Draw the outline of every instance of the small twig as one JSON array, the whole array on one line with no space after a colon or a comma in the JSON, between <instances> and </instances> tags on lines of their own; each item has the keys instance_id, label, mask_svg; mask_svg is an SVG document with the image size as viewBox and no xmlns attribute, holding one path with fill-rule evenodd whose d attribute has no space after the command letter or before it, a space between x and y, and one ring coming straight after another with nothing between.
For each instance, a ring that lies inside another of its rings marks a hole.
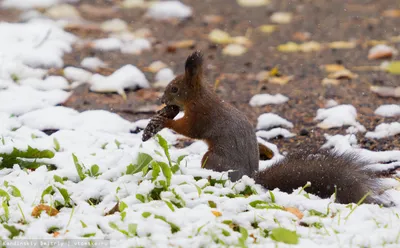
<instances>
[{"instance_id":1,"label":"small twig","mask_svg":"<svg viewBox=\"0 0 400 248\"><path fill-rule=\"evenodd\" d=\"M42 40L36 45L33 47L36 49L43 45L45 42L49 37L51 33L51 29L48 29L47 33L46 31L46 34Z\"/></svg>"}]
</instances>

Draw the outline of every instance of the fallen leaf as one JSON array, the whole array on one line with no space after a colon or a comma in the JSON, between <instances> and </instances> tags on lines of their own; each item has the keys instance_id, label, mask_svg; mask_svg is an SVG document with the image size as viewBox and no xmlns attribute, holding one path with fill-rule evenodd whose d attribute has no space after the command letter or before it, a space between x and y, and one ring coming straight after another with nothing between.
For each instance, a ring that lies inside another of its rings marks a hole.
<instances>
[{"instance_id":1,"label":"fallen leaf","mask_svg":"<svg viewBox=\"0 0 400 248\"><path fill-rule=\"evenodd\" d=\"M284 209L288 212L289 212L293 214L299 218L300 219L302 219L304 215L300 210L294 207L285 207Z\"/></svg>"},{"instance_id":2,"label":"fallen leaf","mask_svg":"<svg viewBox=\"0 0 400 248\"><path fill-rule=\"evenodd\" d=\"M222 51L223 54L231 56L239 56L243 54L247 51L247 48L239 44L229 44L229 45L225 47Z\"/></svg>"},{"instance_id":3,"label":"fallen leaf","mask_svg":"<svg viewBox=\"0 0 400 248\"><path fill-rule=\"evenodd\" d=\"M262 25L259 27L258 28L261 32L269 34L275 31L276 31L277 27L276 25Z\"/></svg>"},{"instance_id":4,"label":"fallen leaf","mask_svg":"<svg viewBox=\"0 0 400 248\"><path fill-rule=\"evenodd\" d=\"M185 48L194 48L195 44L196 44L195 40L183 40L179 41L175 41L168 44L167 49L168 52L174 52L178 49Z\"/></svg>"},{"instance_id":5,"label":"fallen leaf","mask_svg":"<svg viewBox=\"0 0 400 248\"><path fill-rule=\"evenodd\" d=\"M382 16L387 17L395 18L399 18L400 16L400 9L388 9L390 10L385 10L382 14Z\"/></svg>"},{"instance_id":6,"label":"fallen leaf","mask_svg":"<svg viewBox=\"0 0 400 248\"><path fill-rule=\"evenodd\" d=\"M291 81L294 77L295 76L283 76L279 77L270 77L268 80L269 83L277 84L282 85L284 85Z\"/></svg>"},{"instance_id":7,"label":"fallen leaf","mask_svg":"<svg viewBox=\"0 0 400 248\"><path fill-rule=\"evenodd\" d=\"M296 52L300 50L300 48L298 44L293 42L287 42L289 43L282 44L277 47L277 50L281 52Z\"/></svg>"},{"instance_id":8,"label":"fallen leaf","mask_svg":"<svg viewBox=\"0 0 400 248\"><path fill-rule=\"evenodd\" d=\"M228 33L223 31L219 29L215 29L211 31L208 37L211 42L218 44L228 44L232 42L232 38Z\"/></svg>"},{"instance_id":9,"label":"fallen leaf","mask_svg":"<svg viewBox=\"0 0 400 248\"><path fill-rule=\"evenodd\" d=\"M333 49L351 49L356 47L356 43L355 42L339 41L334 41L336 42L332 42L328 44L329 47Z\"/></svg>"},{"instance_id":10,"label":"fallen leaf","mask_svg":"<svg viewBox=\"0 0 400 248\"><path fill-rule=\"evenodd\" d=\"M322 85L338 85L340 84L340 80L336 79L324 78L322 81Z\"/></svg>"},{"instance_id":11,"label":"fallen leaf","mask_svg":"<svg viewBox=\"0 0 400 248\"><path fill-rule=\"evenodd\" d=\"M232 40L232 42L237 44L247 46L247 47L251 45L252 44L250 40L247 37L243 36L236 36L238 37L233 37Z\"/></svg>"},{"instance_id":12,"label":"fallen leaf","mask_svg":"<svg viewBox=\"0 0 400 248\"><path fill-rule=\"evenodd\" d=\"M400 75L400 61L392 61L386 68L387 71L392 74L396 75Z\"/></svg>"},{"instance_id":13,"label":"fallen leaf","mask_svg":"<svg viewBox=\"0 0 400 248\"><path fill-rule=\"evenodd\" d=\"M364 44L368 46L374 46L382 44L386 44L389 42L385 40L369 40L364 43Z\"/></svg>"},{"instance_id":14,"label":"fallen leaf","mask_svg":"<svg viewBox=\"0 0 400 248\"><path fill-rule=\"evenodd\" d=\"M386 45L381 44L373 47L369 50L368 59L372 60L373 59L384 59L393 57L396 53L397 55L397 50L391 47Z\"/></svg>"},{"instance_id":15,"label":"fallen leaf","mask_svg":"<svg viewBox=\"0 0 400 248\"><path fill-rule=\"evenodd\" d=\"M212 212L214 216L218 217L222 216L222 213L218 211L212 210L210 211Z\"/></svg>"},{"instance_id":16,"label":"fallen leaf","mask_svg":"<svg viewBox=\"0 0 400 248\"><path fill-rule=\"evenodd\" d=\"M61 5L56 5L52 7L49 8L44 14L54 19L72 19L77 20L81 19L80 15L76 8L74 6L67 4L59 4Z\"/></svg>"},{"instance_id":17,"label":"fallen leaf","mask_svg":"<svg viewBox=\"0 0 400 248\"><path fill-rule=\"evenodd\" d=\"M385 97L396 97L396 98L400 97L400 87L394 87L376 86L372 86L371 85L370 90L380 96Z\"/></svg>"},{"instance_id":18,"label":"fallen leaf","mask_svg":"<svg viewBox=\"0 0 400 248\"><path fill-rule=\"evenodd\" d=\"M279 76L280 74L279 69L276 67L272 68L269 72L269 75L272 76Z\"/></svg>"},{"instance_id":19,"label":"fallen leaf","mask_svg":"<svg viewBox=\"0 0 400 248\"><path fill-rule=\"evenodd\" d=\"M81 36L94 35L98 35L102 33L103 33L103 31L100 26L101 25L89 23L69 23L64 26L64 30L71 33L80 34Z\"/></svg>"},{"instance_id":20,"label":"fallen leaf","mask_svg":"<svg viewBox=\"0 0 400 248\"><path fill-rule=\"evenodd\" d=\"M309 32L295 32L292 37L293 37L293 39L301 41L305 41L310 39L311 35Z\"/></svg>"},{"instance_id":21,"label":"fallen leaf","mask_svg":"<svg viewBox=\"0 0 400 248\"><path fill-rule=\"evenodd\" d=\"M132 33L134 34L136 38L147 38L152 36L151 30L147 28L141 28L136 30Z\"/></svg>"},{"instance_id":22,"label":"fallen leaf","mask_svg":"<svg viewBox=\"0 0 400 248\"><path fill-rule=\"evenodd\" d=\"M56 216L59 212L58 210L50 206L42 204L39 205L35 207L34 208L31 214L34 217L39 217L42 211L44 211L50 216Z\"/></svg>"},{"instance_id":23,"label":"fallen leaf","mask_svg":"<svg viewBox=\"0 0 400 248\"><path fill-rule=\"evenodd\" d=\"M58 237L60 233L57 231L53 233L53 237Z\"/></svg>"},{"instance_id":24,"label":"fallen leaf","mask_svg":"<svg viewBox=\"0 0 400 248\"><path fill-rule=\"evenodd\" d=\"M354 79L358 77L358 75L353 73L347 69L342 69L344 70L337 71L330 74L328 76L329 79Z\"/></svg>"},{"instance_id":25,"label":"fallen leaf","mask_svg":"<svg viewBox=\"0 0 400 248\"><path fill-rule=\"evenodd\" d=\"M256 76L255 79L259 81L266 81L268 80L270 76L270 72L268 71L263 71L259 72Z\"/></svg>"},{"instance_id":26,"label":"fallen leaf","mask_svg":"<svg viewBox=\"0 0 400 248\"><path fill-rule=\"evenodd\" d=\"M320 67L322 68L327 72L335 72L340 71L345 69L346 68L342 65L338 64L327 64Z\"/></svg>"},{"instance_id":27,"label":"fallen leaf","mask_svg":"<svg viewBox=\"0 0 400 248\"><path fill-rule=\"evenodd\" d=\"M291 22L292 20L292 13L288 12L276 12L272 14L270 18L272 22L279 24L287 24Z\"/></svg>"},{"instance_id":28,"label":"fallen leaf","mask_svg":"<svg viewBox=\"0 0 400 248\"><path fill-rule=\"evenodd\" d=\"M161 61L155 61L153 62L149 65L150 66L144 68L145 71L149 71L150 72L155 73L161 70L162 69L167 67L167 65Z\"/></svg>"},{"instance_id":29,"label":"fallen leaf","mask_svg":"<svg viewBox=\"0 0 400 248\"><path fill-rule=\"evenodd\" d=\"M128 26L126 22L120 19L116 18L114 19L108 20L103 22L101 25L102 30L108 32L119 32L124 31L128 29Z\"/></svg>"},{"instance_id":30,"label":"fallen leaf","mask_svg":"<svg viewBox=\"0 0 400 248\"><path fill-rule=\"evenodd\" d=\"M113 8L107 7L101 7L90 4L83 4L81 5L80 5L78 10L83 13L84 16L89 16L92 18L111 18L115 16L116 12L117 11Z\"/></svg>"},{"instance_id":31,"label":"fallen leaf","mask_svg":"<svg viewBox=\"0 0 400 248\"><path fill-rule=\"evenodd\" d=\"M309 41L311 42L307 42L300 45L299 48L302 52L310 52L317 51L321 50L322 47L320 43L313 41Z\"/></svg>"},{"instance_id":32,"label":"fallen leaf","mask_svg":"<svg viewBox=\"0 0 400 248\"><path fill-rule=\"evenodd\" d=\"M240 6L245 7L257 7L266 5L270 3L270 1L268 0L237 0L237 2Z\"/></svg>"},{"instance_id":33,"label":"fallen leaf","mask_svg":"<svg viewBox=\"0 0 400 248\"><path fill-rule=\"evenodd\" d=\"M218 15L205 15L203 18L203 20L205 23L212 24L210 23L214 24L221 23L223 21L223 17Z\"/></svg>"}]
</instances>

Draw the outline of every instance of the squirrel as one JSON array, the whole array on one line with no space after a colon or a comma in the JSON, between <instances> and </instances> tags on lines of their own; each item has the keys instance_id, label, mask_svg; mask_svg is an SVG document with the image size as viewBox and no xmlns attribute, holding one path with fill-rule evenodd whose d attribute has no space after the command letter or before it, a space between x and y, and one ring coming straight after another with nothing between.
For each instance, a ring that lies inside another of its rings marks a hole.
<instances>
[{"instance_id":1,"label":"squirrel","mask_svg":"<svg viewBox=\"0 0 400 248\"><path fill-rule=\"evenodd\" d=\"M205 141L208 146L208 150L203 157L201 162L204 168L222 172L232 170L229 174L230 180L235 181L245 175L254 178L255 182L268 189L278 188L282 191L289 193L294 189L305 186L308 182L312 183L304 190L323 198L327 198L336 193L336 201L340 203L356 203L364 198L364 203L373 203L386 205L379 180L380 174L366 167L368 163L358 158L356 154L348 153L340 154L327 151L318 151L302 150L290 153L283 159L263 170L259 171L259 155L261 150L253 127L246 115L218 97L216 93L207 86L203 79L203 59L201 51L195 51L187 59L185 65L185 72L172 80L166 88L160 101L167 106L151 119L143 134L143 141L147 140L163 128L169 128L180 134L191 138ZM180 110L184 110L184 115L181 119L173 120Z\"/></svg>"}]
</instances>

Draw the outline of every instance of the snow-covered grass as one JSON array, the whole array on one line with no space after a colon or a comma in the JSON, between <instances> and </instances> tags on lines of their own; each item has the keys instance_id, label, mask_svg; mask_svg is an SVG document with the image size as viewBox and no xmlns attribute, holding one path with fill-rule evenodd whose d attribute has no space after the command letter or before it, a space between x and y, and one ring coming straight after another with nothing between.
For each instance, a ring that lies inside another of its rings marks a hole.
<instances>
[{"instance_id":1,"label":"snow-covered grass","mask_svg":"<svg viewBox=\"0 0 400 248\"><path fill-rule=\"evenodd\" d=\"M161 131L160 136L143 143L141 139L142 132L136 133L137 128L144 128L150 120L140 120L133 123L113 113L102 110L93 110L80 113L75 110L57 105L66 101L70 94L67 90L72 88L67 79L73 82L89 82L93 91L111 91L123 94L125 88L150 86L143 73L135 65L125 65L108 77L71 67L64 68L64 76L47 76L47 67L63 67L63 53L71 51L71 45L77 38L65 32L54 21L38 21L33 18L31 22L20 24L0 23L0 31L3 35L0 42L0 239L19 241L30 239L61 241L75 239L109 242L111 247L295 247L354 247L398 247L400 243L400 194L394 189L387 190L397 206L388 208L365 204L335 204L332 199L320 199L299 188L288 194L275 189L266 190L245 175L238 183L227 180L227 174L201 168L201 159L208 148L204 142L198 141L182 149L174 148L179 136L166 129ZM400 160L400 151L375 152L358 148L355 135L326 135L327 141L324 147L333 148L341 152L352 151L381 167L394 167ZM296 134L279 127L293 128L293 124L275 114L265 113L258 118L258 141L272 150L275 156L270 160L260 162L261 169L282 158L277 146L264 140L280 136L289 138ZM330 127L348 125L359 128L354 107L346 104L317 112L317 118ZM179 2L166 1L154 4L147 14L156 19L189 17L193 11ZM147 46L146 40L137 38L129 41L110 37L112 39L94 42L98 48L119 50L134 53ZM30 0L23 1L5 0L3 6L18 6L22 8L45 6L61 1L50 0ZM84 68L95 70L104 64L96 58L87 58L81 62ZM160 82L173 78L173 71L167 68L159 71L155 79ZM387 179L384 184L397 186L396 181ZM51 209L38 214L39 207ZM119 207L110 212L119 201Z\"/></svg>"}]
</instances>

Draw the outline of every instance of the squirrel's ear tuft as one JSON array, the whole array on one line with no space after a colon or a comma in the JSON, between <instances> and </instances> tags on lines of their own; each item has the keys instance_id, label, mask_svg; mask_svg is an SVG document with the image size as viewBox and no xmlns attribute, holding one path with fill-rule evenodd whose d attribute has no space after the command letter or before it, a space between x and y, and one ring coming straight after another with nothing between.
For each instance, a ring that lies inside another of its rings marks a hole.
<instances>
[{"instance_id":1,"label":"squirrel's ear tuft","mask_svg":"<svg viewBox=\"0 0 400 248\"><path fill-rule=\"evenodd\" d=\"M195 51L187 58L185 66L185 74L186 78L191 79L189 80L196 79L201 80L202 72L203 56L201 52L199 51Z\"/></svg>"}]
</instances>

